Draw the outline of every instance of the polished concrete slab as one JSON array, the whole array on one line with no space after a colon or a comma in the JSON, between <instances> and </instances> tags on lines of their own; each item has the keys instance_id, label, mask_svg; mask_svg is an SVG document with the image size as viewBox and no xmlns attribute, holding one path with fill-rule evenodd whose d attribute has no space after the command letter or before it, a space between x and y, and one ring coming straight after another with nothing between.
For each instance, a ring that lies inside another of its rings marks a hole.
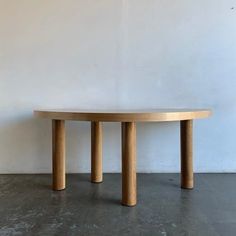
<instances>
[{"instance_id":1,"label":"polished concrete slab","mask_svg":"<svg viewBox=\"0 0 236 236\"><path fill-rule=\"evenodd\" d=\"M40 235L44 236L51 235L61 236L74 235L94 235L98 236L103 235L145 235L149 236L154 235L190 235L209 236L213 235L236 236L236 174L201 174L195 175L196 182L194 190L184 190L179 188L179 174L138 174L138 205L134 207L120 206L121 192L121 174L105 174L103 184L91 184L89 174L67 175L67 190L55 192L50 189L51 175L0 175L0 235Z\"/></svg>"}]
</instances>

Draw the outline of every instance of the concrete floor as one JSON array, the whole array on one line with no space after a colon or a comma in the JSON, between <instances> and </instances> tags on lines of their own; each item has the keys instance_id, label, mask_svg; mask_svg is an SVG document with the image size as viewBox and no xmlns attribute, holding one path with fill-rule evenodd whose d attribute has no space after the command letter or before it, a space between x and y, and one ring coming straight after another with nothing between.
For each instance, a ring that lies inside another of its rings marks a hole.
<instances>
[{"instance_id":1,"label":"concrete floor","mask_svg":"<svg viewBox=\"0 0 236 236\"><path fill-rule=\"evenodd\" d=\"M82 235L86 236L93 235L99 236L104 235L149 235L158 235L162 236L169 235L191 235L208 236L213 235L236 236L236 174L199 174L195 176L196 181L195 190L183 190L179 188L179 174L138 174L138 205L134 207L125 207L120 205L121 189L121 176L117 174L105 174L103 184L90 184L88 174L67 175L67 187L65 191L54 192L50 189L51 175L0 175L0 235L40 235L44 236L51 235L62 236L73 235Z\"/></svg>"}]
</instances>

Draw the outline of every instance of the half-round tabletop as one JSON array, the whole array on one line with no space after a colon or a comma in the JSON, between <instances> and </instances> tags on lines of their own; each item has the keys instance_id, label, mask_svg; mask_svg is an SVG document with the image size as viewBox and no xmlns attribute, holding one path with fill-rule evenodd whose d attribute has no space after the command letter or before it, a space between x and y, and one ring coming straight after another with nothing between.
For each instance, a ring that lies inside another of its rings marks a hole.
<instances>
[{"instance_id":1,"label":"half-round tabletop","mask_svg":"<svg viewBox=\"0 0 236 236\"><path fill-rule=\"evenodd\" d=\"M35 110L34 113L36 117L51 119L60 120L68 120L91 121L117 122L151 122L172 121L189 120L209 117L211 114L211 110L205 109L162 109L128 110L88 110L66 109L55 109L49 110Z\"/></svg>"}]
</instances>

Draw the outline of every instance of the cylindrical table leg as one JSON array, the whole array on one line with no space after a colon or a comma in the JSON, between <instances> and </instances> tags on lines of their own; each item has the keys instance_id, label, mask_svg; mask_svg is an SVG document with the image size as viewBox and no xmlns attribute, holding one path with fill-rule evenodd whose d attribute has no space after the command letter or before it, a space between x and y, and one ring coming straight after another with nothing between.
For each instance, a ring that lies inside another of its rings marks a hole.
<instances>
[{"instance_id":1,"label":"cylindrical table leg","mask_svg":"<svg viewBox=\"0 0 236 236\"><path fill-rule=\"evenodd\" d=\"M137 202L136 189L136 124L133 122L123 122L122 125L122 204L128 206L135 206Z\"/></svg>"},{"instance_id":2,"label":"cylindrical table leg","mask_svg":"<svg viewBox=\"0 0 236 236\"><path fill-rule=\"evenodd\" d=\"M194 186L193 165L193 152L192 148L193 144L193 137L192 139L193 133L193 121L191 120L183 120L185 121L181 121L180 125L181 141L181 187L187 189L192 189Z\"/></svg>"},{"instance_id":3,"label":"cylindrical table leg","mask_svg":"<svg viewBox=\"0 0 236 236\"><path fill-rule=\"evenodd\" d=\"M65 121L63 120L53 120L52 123L52 140L53 148L52 146L53 156L52 160L53 170L53 190L61 190L65 189Z\"/></svg>"},{"instance_id":4,"label":"cylindrical table leg","mask_svg":"<svg viewBox=\"0 0 236 236\"><path fill-rule=\"evenodd\" d=\"M95 183L99 183L103 181L102 164L102 123L100 122L91 122L91 182Z\"/></svg>"}]
</instances>

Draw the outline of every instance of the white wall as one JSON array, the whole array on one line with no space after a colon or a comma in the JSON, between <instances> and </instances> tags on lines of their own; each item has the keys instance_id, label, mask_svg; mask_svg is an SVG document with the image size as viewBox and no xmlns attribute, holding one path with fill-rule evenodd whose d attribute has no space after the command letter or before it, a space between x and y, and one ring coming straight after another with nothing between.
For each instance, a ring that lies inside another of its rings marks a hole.
<instances>
[{"instance_id":1,"label":"white wall","mask_svg":"<svg viewBox=\"0 0 236 236\"><path fill-rule=\"evenodd\" d=\"M195 121L195 170L199 172L236 172L236 19L236 2L232 0L200 0L196 1L182 0L30 0L0 0L0 173L42 173L51 171L51 126L50 121L33 118L32 111L36 108L61 108L66 107L89 108L145 108L168 107L210 107L215 111L212 119ZM162 123L160 124L138 124L138 172L179 172L179 130L178 123ZM90 168L90 124L85 122L67 122L67 172L88 172ZM120 172L120 126L116 123L104 124L104 172Z\"/></svg>"}]
</instances>

